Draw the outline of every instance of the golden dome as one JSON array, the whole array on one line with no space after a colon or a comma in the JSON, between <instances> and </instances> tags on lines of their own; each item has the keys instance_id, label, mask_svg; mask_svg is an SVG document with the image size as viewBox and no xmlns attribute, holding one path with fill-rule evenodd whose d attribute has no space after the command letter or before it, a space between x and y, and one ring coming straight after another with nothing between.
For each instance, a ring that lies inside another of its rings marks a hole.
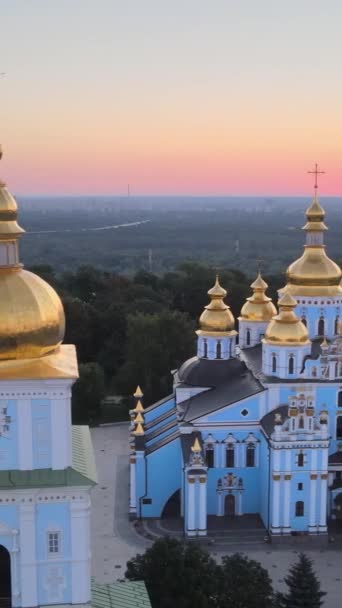
<instances>
[{"instance_id":1,"label":"golden dome","mask_svg":"<svg viewBox=\"0 0 342 608\"><path fill-rule=\"evenodd\" d=\"M265 293L268 286L266 282L262 278L259 271L257 278L251 285L253 291L253 295L247 298L247 300L241 310L239 320L246 320L259 322L262 321L269 321L278 313L271 299Z\"/></svg>"},{"instance_id":2,"label":"golden dome","mask_svg":"<svg viewBox=\"0 0 342 608\"><path fill-rule=\"evenodd\" d=\"M306 327L294 312L297 302L290 294L286 292L279 301L279 313L270 322L266 329L264 342L268 344L281 345L294 345L292 346L309 344L310 342L308 335L308 331Z\"/></svg>"},{"instance_id":3,"label":"golden dome","mask_svg":"<svg viewBox=\"0 0 342 608\"><path fill-rule=\"evenodd\" d=\"M200 329L197 333L204 333L230 332L234 331L235 320L230 310L229 306L226 305L223 300L227 293L223 287L222 289L217 276L215 284L208 292L208 294L211 300L210 304L206 306L199 320L200 325Z\"/></svg>"},{"instance_id":4,"label":"golden dome","mask_svg":"<svg viewBox=\"0 0 342 608\"><path fill-rule=\"evenodd\" d=\"M38 276L28 271L24 270L18 260L17 241L24 231L17 225L17 205L15 200L1 181L0 184L0 360L29 359L40 357L53 352L63 341L65 328L65 320L63 308L60 298L51 286Z\"/></svg>"},{"instance_id":5,"label":"golden dome","mask_svg":"<svg viewBox=\"0 0 342 608\"><path fill-rule=\"evenodd\" d=\"M307 222L303 228L307 234L307 239L303 255L289 266L287 270L287 282L286 291L296 296L328 296L332 297L342 294L340 283L342 275L340 267L327 256L323 242L323 233L327 228L324 223L325 212L315 195L312 203L306 212Z\"/></svg>"},{"instance_id":6,"label":"golden dome","mask_svg":"<svg viewBox=\"0 0 342 608\"><path fill-rule=\"evenodd\" d=\"M12 268L2 269L0 271L0 359L22 359L40 357L51 352L60 345L64 337L65 323L63 306L56 292L43 279L28 271Z\"/></svg>"}]
</instances>

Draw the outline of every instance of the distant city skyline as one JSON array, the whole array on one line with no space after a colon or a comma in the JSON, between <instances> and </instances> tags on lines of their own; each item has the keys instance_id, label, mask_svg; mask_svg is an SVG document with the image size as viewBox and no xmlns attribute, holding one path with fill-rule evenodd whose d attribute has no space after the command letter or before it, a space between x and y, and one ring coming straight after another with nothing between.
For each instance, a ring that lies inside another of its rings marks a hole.
<instances>
[{"instance_id":1,"label":"distant city skyline","mask_svg":"<svg viewBox=\"0 0 342 608\"><path fill-rule=\"evenodd\" d=\"M211 3L206 0L81 0L49 2L42 0L4 0L0 9L2 32L0 43L0 138L4 151L0 174L12 191L21 194L110 194L126 196L129 183L131 195L308 195L313 193L313 178L308 173L317 161L326 174L320 178L321 197L342 193L342 78L340 69L342 8L341 0L305 0L282 3L271 0L217 0Z\"/></svg>"}]
</instances>

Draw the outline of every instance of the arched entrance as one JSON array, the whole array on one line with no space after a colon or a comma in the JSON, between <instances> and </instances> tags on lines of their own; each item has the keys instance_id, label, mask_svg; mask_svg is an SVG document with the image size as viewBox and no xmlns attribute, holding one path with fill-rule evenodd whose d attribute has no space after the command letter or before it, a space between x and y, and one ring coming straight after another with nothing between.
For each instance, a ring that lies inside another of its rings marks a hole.
<instances>
[{"instance_id":1,"label":"arched entrance","mask_svg":"<svg viewBox=\"0 0 342 608\"><path fill-rule=\"evenodd\" d=\"M225 508L224 512L226 516L234 516L235 514L235 496L232 494L227 494L227 496L225 498Z\"/></svg>"},{"instance_id":2,"label":"arched entrance","mask_svg":"<svg viewBox=\"0 0 342 608\"><path fill-rule=\"evenodd\" d=\"M176 518L180 517L181 511L181 503L180 488L172 495L166 503L162 512L162 518Z\"/></svg>"},{"instance_id":3,"label":"arched entrance","mask_svg":"<svg viewBox=\"0 0 342 608\"><path fill-rule=\"evenodd\" d=\"M10 559L10 555L8 551L4 546L0 545L0 606L6 608L11 608L11 574Z\"/></svg>"}]
</instances>

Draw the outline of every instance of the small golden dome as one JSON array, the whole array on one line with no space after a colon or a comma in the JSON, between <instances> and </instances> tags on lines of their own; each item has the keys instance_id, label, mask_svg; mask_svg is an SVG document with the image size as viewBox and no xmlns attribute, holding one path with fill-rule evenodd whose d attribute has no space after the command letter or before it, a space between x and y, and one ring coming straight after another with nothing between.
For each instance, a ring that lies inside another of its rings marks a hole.
<instances>
[{"instance_id":1,"label":"small golden dome","mask_svg":"<svg viewBox=\"0 0 342 608\"><path fill-rule=\"evenodd\" d=\"M206 306L199 320L200 326L200 331L209 333L216 332L230 332L234 330L235 320L230 310L229 306L226 305L223 300L227 293L225 289L221 287L217 276L214 287L209 290L208 294L211 300L210 304Z\"/></svg>"},{"instance_id":2,"label":"small golden dome","mask_svg":"<svg viewBox=\"0 0 342 608\"><path fill-rule=\"evenodd\" d=\"M309 344L310 342L308 335L308 331L306 327L293 311L298 302L286 291L279 302L279 313L272 319L267 327L265 334L264 342L268 344L281 345L294 345L292 346Z\"/></svg>"},{"instance_id":3,"label":"small golden dome","mask_svg":"<svg viewBox=\"0 0 342 608\"><path fill-rule=\"evenodd\" d=\"M34 274L23 269L18 259L17 240L25 232L17 225L17 205L15 200L1 181L0 186L0 247L1 251L0 274L0 360L27 359L37 358L53 352L63 342L65 327L65 320L63 307L59 297L52 287L39 277ZM0 149L0 159L2 154Z\"/></svg>"},{"instance_id":4,"label":"small golden dome","mask_svg":"<svg viewBox=\"0 0 342 608\"><path fill-rule=\"evenodd\" d=\"M286 291L297 296L328 296L333 297L342 294L340 283L342 275L340 267L327 256L323 242L323 233L327 228L324 223L324 219L325 213L318 200L316 194L312 203L306 211L307 222L303 228L306 232L308 236L303 255L289 266L287 270L287 284Z\"/></svg>"},{"instance_id":5,"label":"small golden dome","mask_svg":"<svg viewBox=\"0 0 342 608\"><path fill-rule=\"evenodd\" d=\"M239 320L246 320L259 322L262 321L269 321L278 313L272 301L265 293L268 286L261 276L260 271L255 281L250 285L253 290L253 295L247 298L247 300L241 310Z\"/></svg>"}]
</instances>

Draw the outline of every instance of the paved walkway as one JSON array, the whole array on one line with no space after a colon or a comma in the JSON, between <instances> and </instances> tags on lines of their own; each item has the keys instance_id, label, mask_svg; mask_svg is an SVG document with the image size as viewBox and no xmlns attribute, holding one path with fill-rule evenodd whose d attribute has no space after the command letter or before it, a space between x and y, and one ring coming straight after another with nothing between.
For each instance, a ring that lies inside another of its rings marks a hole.
<instances>
[{"instance_id":1,"label":"paved walkway","mask_svg":"<svg viewBox=\"0 0 342 608\"><path fill-rule=\"evenodd\" d=\"M128 520L128 456L129 452L128 439L128 424L124 423L93 429L92 434L98 472L99 485L92 490L92 573L97 582L107 583L124 577L126 561L138 553L143 552L152 543L136 532L133 526ZM219 561L223 555L241 550L250 558L259 561L269 572L276 589L283 590L283 579L289 567L296 559L300 548L277 548L271 545L255 544L223 544L216 542L207 545L214 557ZM323 608L338 608L341 602L342 590L342 573L341 569L342 551L331 546L324 549L305 549L306 554L313 559L316 571L321 581L323 590L329 591ZM162 533L160 525L156 524L155 528L151 527L150 532L156 537Z\"/></svg>"}]
</instances>

